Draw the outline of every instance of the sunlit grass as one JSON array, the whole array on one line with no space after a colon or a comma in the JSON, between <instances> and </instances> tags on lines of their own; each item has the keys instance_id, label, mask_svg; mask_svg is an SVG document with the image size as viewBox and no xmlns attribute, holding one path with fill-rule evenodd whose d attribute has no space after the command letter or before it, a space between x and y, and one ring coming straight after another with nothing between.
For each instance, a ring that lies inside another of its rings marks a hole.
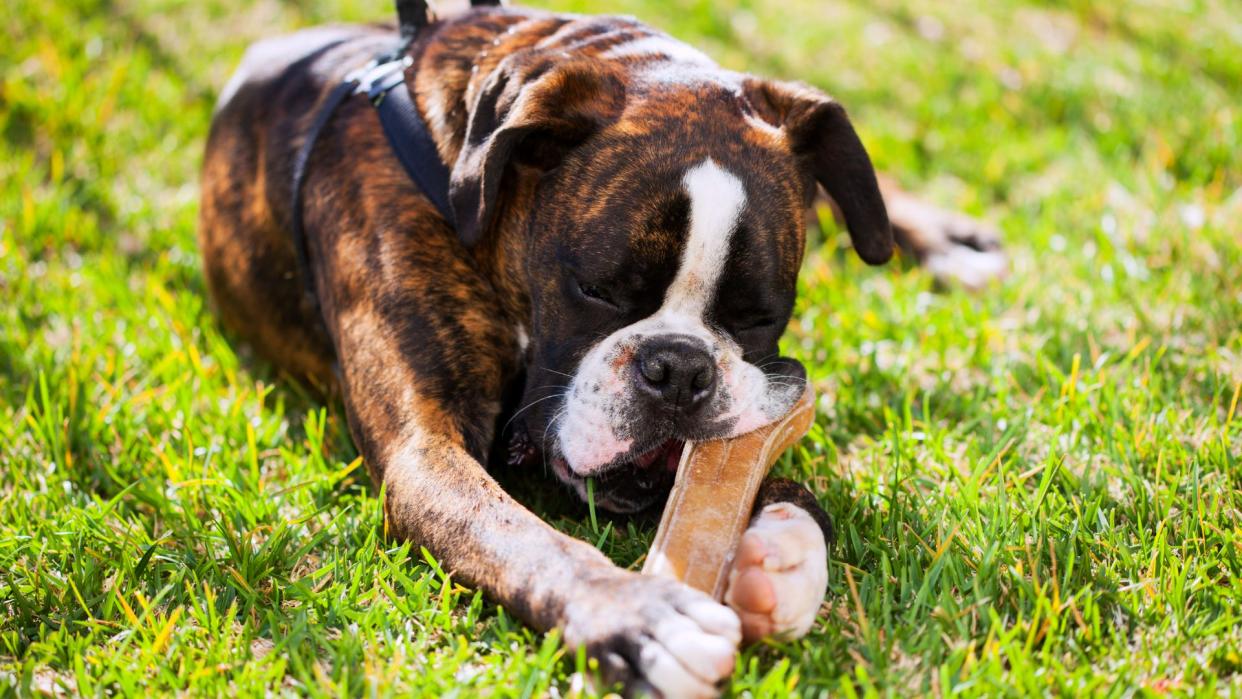
<instances>
[{"instance_id":1,"label":"sunlit grass","mask_svg":"<svg viewBox=\"0 0 1242 699\"><path fill-rule=\"evenodd\" d=\"M731 67L810 81L847 104L878 166L938 201L991 219L1003 229L1015 264L1007 281L979 297L940 289L908 263L866 269L830 225L810 252L786 349L806 362L823 396L816 428L779 469L813 484L839 529L822 620L808 639L747 650L735 676L736 692L1029 694L1242 692L1242 537L1239 533L1242 473L1242 113L1242 13L1234 3L992 3L652 0L551 0L552 8L629 12L690 41ZM378 497L350 443L340 406L308 396L223 333L206 306L195 242L198 164L213 99L249 40L315 22L387 18L387 2L78 1L51 3L15 2L0 25L0 572L0 691L379 694L572 693L581 661L447 577L430 557L384 538ZM596 543L623 566L640 559L651 530L550 503L543 509L560 528Z\"/></svg>"}]
</instances>

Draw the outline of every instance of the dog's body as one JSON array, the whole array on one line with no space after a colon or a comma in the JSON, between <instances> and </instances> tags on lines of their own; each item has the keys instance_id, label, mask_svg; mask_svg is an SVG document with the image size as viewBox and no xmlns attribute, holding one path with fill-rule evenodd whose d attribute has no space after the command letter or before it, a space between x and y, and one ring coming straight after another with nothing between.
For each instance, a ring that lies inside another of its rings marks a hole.
<instances>
[{"instance_id":1,"label":"dog's body","mask_svg":"<svg viewBox=\"0 0 1242 699\"><path fill-rule=\"evenodd\" d=\"M204 163L201 238L209 286L222 319L288 372L340 390L354 438L377 484L385 485L389 531L425 545L450 569L538 628L562 627L567 644L588 647L612 677L673 694L708 694L730 673L739 639L808 631L825 590L827 519L807 490L783 480L766 484L733 569L726 608L681 585L620 570L589 545L556 532L506 494L484 470L491 453L548 468L579 493L595 477L597 505L620 512L652 508L666 495L682 440L736 435L777 418L799 393L802 377L796 363L775 358L777 341L789 317L804 243L803 216L819 181L833 197L864 260L882 263L894 249L884 204L919 212L894 221L901 243L959 276L989 273L995 239L970 221L920 205L894 189L881 194L866 154L839 106L811 89L722 71L698 51L632 21L487 8L431 25L412 46L407 81L444 162L452 166L452 227L402 171L365 99L346 100L322 133L307 167L303 211L317 304L306 297L290 232L293 160L321 99L349 73L394 43L391 28L315 29L255 45L220 100Z\"/></svg>"}]
</instances>

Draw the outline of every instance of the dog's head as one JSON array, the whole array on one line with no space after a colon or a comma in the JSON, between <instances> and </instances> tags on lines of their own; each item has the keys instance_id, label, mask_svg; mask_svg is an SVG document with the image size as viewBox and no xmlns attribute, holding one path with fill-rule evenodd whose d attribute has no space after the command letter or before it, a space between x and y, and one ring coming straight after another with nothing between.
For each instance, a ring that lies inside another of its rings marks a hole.
<instances>
[{"instance_id":1,"label":"dog's head","mask_svg":"<svg viewBox=\"0 0 1242 699\"><path fill-rule=\"evenodd\" d=\"M463 240L477 243L503 215L506 192L525 180L533 190L523 249L532 316L527 353L527 382L518 419L560 478L585 494L585 478L597 479L597 505L616 511L642 510L662 497L671 483L683 441L731 436L760 427L784 414L804 389L805 374L796 362L778 357L777 344L791 314L804 244L805 214L818 182L830 193L844 215L857 252L869 263L882 263L892 255L893 240L870 160L840 105L806 86L766 81L723 71L693 55L634 63L557 55L512 57L489 77L476 97L465 144L454 169L452 201Z\"/></svg>"}]
</instances>

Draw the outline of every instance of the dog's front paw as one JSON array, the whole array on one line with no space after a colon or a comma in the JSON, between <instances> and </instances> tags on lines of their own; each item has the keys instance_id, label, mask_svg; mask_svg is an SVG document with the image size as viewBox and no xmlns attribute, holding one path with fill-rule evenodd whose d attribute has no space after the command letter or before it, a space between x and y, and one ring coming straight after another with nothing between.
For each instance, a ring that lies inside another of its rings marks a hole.
<instances>
[{"instance_id":1,"label":"dog's front paw","mask_svg":"<svg viewBox=\"0 0 1242 699\"><path fill-rule=\"evenodd\" d=\"M599 660L604 681L624 683L627 695L646 694L670 697L714 697L720 693L720 685L731 676L742 632L736 613L701 593L675 581L621 572L585 583L565 609L564 639L571 648L585 647L588 653Z\"/></svg>"},{"instance_id":2,"label":"dog's front paw","mask_svg":"<svg viewBox=\"0 0 1242 699\"><path fill-rule=\"evenodd\" d=\"M806 634L813 624L827 588L827 549L822 529L805 510L789 503L775 503L764 508L744 534L731 567L725 601L741 618L744 640L753 642L765 637L796 638Z\"/></svg>"}]
</instances>

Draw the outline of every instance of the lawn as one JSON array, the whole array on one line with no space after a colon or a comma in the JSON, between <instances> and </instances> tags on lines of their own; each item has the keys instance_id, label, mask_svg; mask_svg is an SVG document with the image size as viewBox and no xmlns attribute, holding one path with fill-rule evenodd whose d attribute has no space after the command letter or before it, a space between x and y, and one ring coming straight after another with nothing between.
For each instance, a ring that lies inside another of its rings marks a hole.
<instances>
[{"instance_id":1,"label":"lawn","mask_svg":"<svg viewBox=\"0 0 1242 699\"><path fill-rule=\"evenodd\" d=\"M1003 230L1013 262L1008 279L979 295L940 287L910 263L869 269L849 254L845 235L828 224L813 239L785 349L805 361L822 395L816 428L778 468L810 483L839 527L821 619L808 639L746 650L733 679L736 694L1242 694L1242 6L1229 0L1114 3L767 0L535 0L556 9L628 12L693 43L729 67L810 81L846 103L877 165L938 202L988 218ZM0 38L0 693L387 694L538 695L579 693L581 660L450 578L417 547L385 539L378 495L350 442L341 409L291 384L222 330L208 308L196 245L197 171L214 97L251 39L315 23L389 18L387 1L7 0ZM576 508L547 507L555 525L594 541L621 565L633 565L650 539L650 527L585 518Z\"/></svg>"}]
</instances>

